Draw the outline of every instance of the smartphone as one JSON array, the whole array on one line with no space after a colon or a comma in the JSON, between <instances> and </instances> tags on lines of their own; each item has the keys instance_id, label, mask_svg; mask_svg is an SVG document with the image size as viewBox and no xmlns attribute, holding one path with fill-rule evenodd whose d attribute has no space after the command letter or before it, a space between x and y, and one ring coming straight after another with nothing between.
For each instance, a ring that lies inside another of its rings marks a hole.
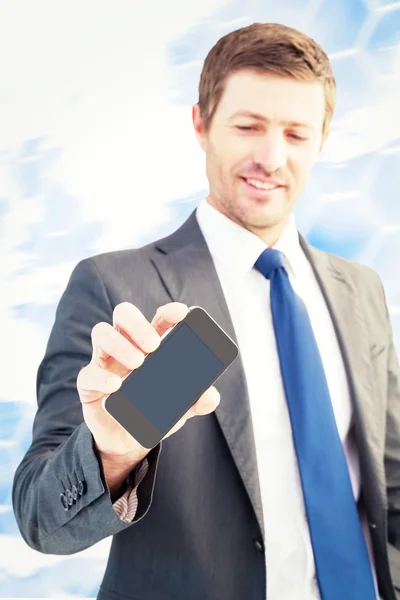
<instances>
[{"instance_id":1,"label":"smartphone","mask_svg":"<svg viewBox=\"0 0 400 600\"><path fill-rule=\"evenodd\" d=\"M152 450L160 441L210 386L214 383L238 356L238 347L226 333L204 309L198 306L192 306L184 319L163 335L157 349L146 356L142 365L130 373L124 380L120 389L103 399L103 406L116 421L123 427L145 448Z\"/></svg>"}]
</instances>

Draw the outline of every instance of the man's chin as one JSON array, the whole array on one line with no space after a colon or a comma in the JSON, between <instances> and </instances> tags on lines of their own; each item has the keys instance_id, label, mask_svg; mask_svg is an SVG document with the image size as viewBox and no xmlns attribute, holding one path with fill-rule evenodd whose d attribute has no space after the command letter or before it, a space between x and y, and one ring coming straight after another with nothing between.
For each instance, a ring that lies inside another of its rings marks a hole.
<instances>
[{"instance_id":1,"label":"man's chin","mask_svg":"<svg viewBox=\"0 0 400 600\"><path fill-rule=\"evenodd\" d=\"M271 200L266 200L262 201L258 200L255 203L254 200L243 199L237 208L236 214L246 226L250 225L253 227L262 228L273 227L286 220L288 216L288 214L281 202L279 203L275 203Z\"/></svg>"}]
</instances>

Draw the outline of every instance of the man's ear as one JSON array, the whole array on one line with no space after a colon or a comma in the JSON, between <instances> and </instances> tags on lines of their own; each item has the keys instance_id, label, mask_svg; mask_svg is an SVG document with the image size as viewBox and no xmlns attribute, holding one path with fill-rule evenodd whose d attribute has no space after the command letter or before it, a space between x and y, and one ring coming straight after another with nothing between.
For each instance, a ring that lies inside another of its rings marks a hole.
<instances>
[{"instance_id":1,"label":"man's ear","mask_svg":"<svg viewBox=\"0 0 400 600\"><path fill-rule=\"evenodd\" d=\"M195 132L198 141L202 149L205 150L205 139L206 137L204 129L204 123L200 113L199 103L193 105L192 110L192 119Z\"/></svg>"}]
</instances>

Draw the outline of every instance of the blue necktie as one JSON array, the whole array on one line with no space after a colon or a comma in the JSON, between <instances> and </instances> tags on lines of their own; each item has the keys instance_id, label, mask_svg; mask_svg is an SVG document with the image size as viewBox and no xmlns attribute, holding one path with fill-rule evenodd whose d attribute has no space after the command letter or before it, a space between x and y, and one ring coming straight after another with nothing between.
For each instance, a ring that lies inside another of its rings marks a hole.
<instances>
[{"instance_id":1,"label":"blue necktie","mask_svg":"<svg viewBox=\"0 0 400 600\"><path fill-rule=\"evenodd\" d=\"M323 600L376 600L375 588L368 554L351 485L351 481L343 448L338 432L323 366L306 307L301 298L294 292L284 265L285 255L276 249L265 249L254 265L270 282L271 308L281 370L291 423L314 556L319 589Z\"/></svg>"}]
</instances>

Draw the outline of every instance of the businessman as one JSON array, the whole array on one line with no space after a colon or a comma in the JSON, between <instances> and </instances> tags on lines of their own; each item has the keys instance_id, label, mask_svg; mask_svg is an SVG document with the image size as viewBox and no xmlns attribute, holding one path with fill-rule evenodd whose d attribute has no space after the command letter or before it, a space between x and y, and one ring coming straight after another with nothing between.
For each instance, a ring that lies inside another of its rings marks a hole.
<instances>
[{"instance_id":1,"label":"businessman","mask_svg":"<svg viewBox=\"0 0 400 600\"><path fill-rule=\"evenodd\" d=\"M38 404L31 445L14 475L13 506L22 536L31 547L48 554L73 554L113 535L111 550L98 600L360 600L400 598L400 373L385 296L379 276L369 267L321 251L307 243L297 229L292 210L327 139L335 104L335 82L327 56L311 38L292 28L277 24L254 24L221 37L205 59L199 85L199 100L192 112L195 134L205 154L209 193L175 233L142 248L108 253L82 260L75 268L57 309L55 321L37 379ZM104 396L118 389L125 374L134 369L158 346L162 334L184 318L190 305L202 305L239 346L239 357L153 450L143 448L101 408Z\"/></svg>"}]
</instances>

